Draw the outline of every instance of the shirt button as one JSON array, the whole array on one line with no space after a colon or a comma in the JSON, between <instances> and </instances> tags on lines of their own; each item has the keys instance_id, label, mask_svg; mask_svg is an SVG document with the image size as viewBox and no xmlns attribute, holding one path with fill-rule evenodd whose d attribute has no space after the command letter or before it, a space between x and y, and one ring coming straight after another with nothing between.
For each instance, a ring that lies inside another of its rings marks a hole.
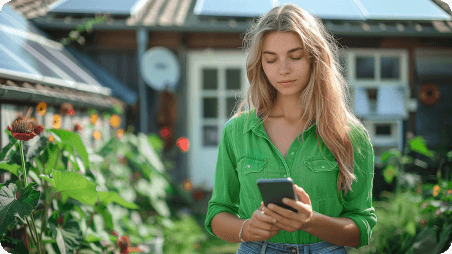
<instances>
[{"instance_id":1,"label":"shirt button","mask_svg":"<svg viewBox=\"0 0 452 254\"><path fill-rule=\"evenodd\" d=\"M247 165L248 170L251 166L249 165Z\"/></svg>"},{"instance_id":2,"label":"shirt button","mask_svg":"<svg viewBox=\"0 0 452 254\"><path fill-rule=\"evenodd\" d=\"M294 155L294 152L291 152L291 155Z\"/></svg>"},{"instance_id":3,"label":"shirt button","mask_svg":"<svg viewBox=\"0 0 452 254\"><path fill-rule=\"evenodd\" d=\"M326 168L324 167L326 166L322 166L322 169Z\"/></svg>"},{"instance_id":4,"label":"shirt button","mask_svg":"<svg viewBox=\"0 0 452 254\"><path fill-rule=\"evenodd\" d=\"M284 177L287 177L286 173L285 175L284 173Z\"/></svg>"}]
</instances>

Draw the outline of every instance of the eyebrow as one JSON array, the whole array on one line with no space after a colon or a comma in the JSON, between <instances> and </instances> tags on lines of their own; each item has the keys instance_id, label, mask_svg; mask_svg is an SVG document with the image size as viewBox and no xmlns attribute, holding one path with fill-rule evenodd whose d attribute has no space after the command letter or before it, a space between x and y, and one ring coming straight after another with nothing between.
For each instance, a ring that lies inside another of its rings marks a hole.
<instances>
[{"instance_id":1,"label":"eyebrow","mask_svg":"<svg viewBox=\"0 0 452 254\"><path fill-rule=\"evenodd\" d=\"M287 52L287 53L291 53L297 51L297 50L301 50L304 48L298 47L297 48L291 49L288 51ZM276 53L268 51L264 51L263 54L266 54L277 55Z\"/></svg>"}]
</instances>

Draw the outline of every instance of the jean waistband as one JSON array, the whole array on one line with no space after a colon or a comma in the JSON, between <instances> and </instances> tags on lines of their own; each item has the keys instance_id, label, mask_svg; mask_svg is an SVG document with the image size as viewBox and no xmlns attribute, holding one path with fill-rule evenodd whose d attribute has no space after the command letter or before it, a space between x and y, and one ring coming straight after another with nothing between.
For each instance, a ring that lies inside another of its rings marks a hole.
<instances>
[{"instance_id":1,"label":"jean waistband","mask_svg":"<svg viewBox=\"0 0 452 254\"><path fill-rule=\"evenodd\" d=\"M249 241L241 244L244 244L254 246L258 248L262 248L262 245L271 246L275 248L278 248L286 250L291 250L295 248L296 249L303 250L307 253L310 251L314 251L322 249L333 246L335 247L337 246L333 244L325 241L309 244L292 244L288 243L284 244L280 243L276 243L265 241Z\"/></svg>"}]
</instances>

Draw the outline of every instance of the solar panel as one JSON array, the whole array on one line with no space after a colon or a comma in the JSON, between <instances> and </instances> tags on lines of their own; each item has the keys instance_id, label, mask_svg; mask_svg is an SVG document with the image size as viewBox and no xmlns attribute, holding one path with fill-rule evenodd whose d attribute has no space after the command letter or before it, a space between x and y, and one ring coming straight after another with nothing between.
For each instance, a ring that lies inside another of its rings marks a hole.
<instances>
[{"instance_id":1,"label":"solar panel","mask_svg":"<svg viewBox=\"0 0 452 254\"><path fill-rule=\"evenodd\" d=\"M20 30L26 32L38 34L47 38L51 38L50 37L40 30L34 26L32 25L23 17L10 8L6 3L1 10L0 19L0 25L9 26Z\"/></svg>"},{"instance_id":2,"label":"solar panel","mask_svg":"<svg viewBox=\"0 0 452 254\"><path fill-rule=\"evenodd\" d=\"M58 13L74 13L89 14L104 13L108 13L116 15L130 15L142 6L144 2L146 2L149 0L69 0L65 1L61 1L52 6L49 10L49 12Z\"/></svg>"},{"instance_id":3,"label":"solar panel","mask_svg":"<svg viewBox=\"0 0 452 254\"><path fill-rule=\"evenodd\" d=\"M429 20L433 19L446 20L451 20L450 15L448 14L438 6L430 0L399 0L395 1L391 0L377 0L379 1L371 0L356 0L354 1L363 5L365 13L369 18L374 19L407 20Z\"/></svg>"},{"instance_id":4,"label":"solar panel","mask_svg":"<svg viewBox=\"0 0 452 254\"><path fill-rule=\"evenodd\" d=\"M90 72L85 68L59 43L51 40L47 37L30 23L7 6L5 5L0 13L0 75L9 78L15 78L20 80L71 87L91 92L99 92L107 95L111 94L111 91L99 84Z\"/></svg>"},{"instance_id":5,"label":"solar panel","mask_svg":"<svg viewBox=\"0 0 452 254\"><path fill-rule=\"evenodd\" d=\"M312 14L324 19L355 20L377 19L396 20L429 20L433 19L450 20L450 16L444 11L429 0L381 0L377 1L373 0L318 0L314 1L294 0L287 1L269 0L224 0L220 1L216 0L197 0L194 10L195 15L210 16L249 17L257 17L271 10L273 6L278 6L287 3L292 3L298 6Z\"/></svg>"}]
</instances>

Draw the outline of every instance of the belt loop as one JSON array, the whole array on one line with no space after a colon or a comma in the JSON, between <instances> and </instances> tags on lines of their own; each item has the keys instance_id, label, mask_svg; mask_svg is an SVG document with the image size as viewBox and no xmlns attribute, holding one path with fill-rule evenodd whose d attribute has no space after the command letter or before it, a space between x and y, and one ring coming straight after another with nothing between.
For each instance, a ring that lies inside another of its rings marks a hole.
<instances>
[{"instance_id":1,"label":"belt loop","mask_svg":"<svg viewBox=\"0 0 452 254\"><path fill-rule=\"evenodd\" d=\"M263 241L262 249L261 250L261 254L265 254L266 249L268 242L267 241Z\"/></svg>"}]
</instances>

